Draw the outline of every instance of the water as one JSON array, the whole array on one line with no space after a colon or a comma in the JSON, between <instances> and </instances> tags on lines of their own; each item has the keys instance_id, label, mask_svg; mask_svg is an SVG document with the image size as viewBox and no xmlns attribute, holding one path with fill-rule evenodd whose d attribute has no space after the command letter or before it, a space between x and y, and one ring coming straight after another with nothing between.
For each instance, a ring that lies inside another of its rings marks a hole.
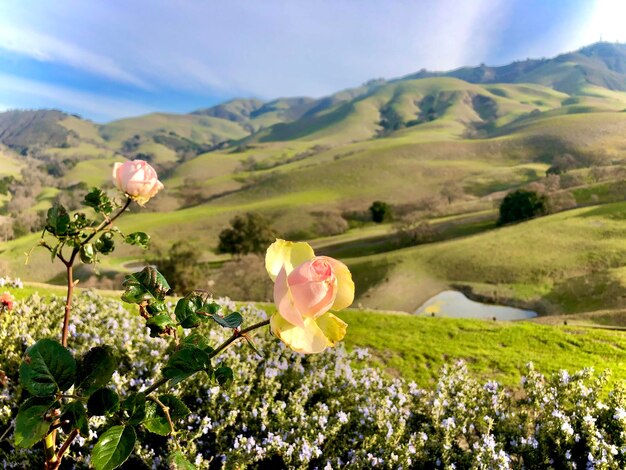
<instances>
[{"instance_id":1,"label":"water","mask_svg":"<svg viewBox=\"0 0 626 470\"><path fill-rule=\"evenodd\" d=\"M425 315L432 315L444 317L484 319L510 320L521 320L536 317L537 313L533 311L504 306L485 304L468 299L465 295L460 292L454 291L444 291L429 299L416 310L414 314Z\"/></svg>"}]
</instances>

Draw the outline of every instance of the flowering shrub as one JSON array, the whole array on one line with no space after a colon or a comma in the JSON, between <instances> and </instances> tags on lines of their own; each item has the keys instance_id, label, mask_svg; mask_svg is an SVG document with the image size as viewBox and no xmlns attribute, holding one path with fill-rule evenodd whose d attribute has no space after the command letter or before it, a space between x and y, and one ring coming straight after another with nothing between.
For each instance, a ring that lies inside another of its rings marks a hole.
<instances>
[{"instance_id":1,"label":"flowering shrub","mask_svg":"<svg viewBox=\"0 0 626 470\"><path fill-rule=\"evenodd\" d=\"M69 337L83 334L72 321L75 282L73 276L75 262L94 264L114 251L116 236L126 243L147 248L151 237L142 231L124 235L114 223L133 202L143 206L163 188L155 170L145 161L136 160L114 164L113 179L117 188L124 193L125 201L119 200L94 187L85 197L83 205L95 212L78 212L71 214L59 203L49 209L39 245L50 252L52 261L59 260L66 268L67 290L60 341L42 337L22 351L18 374L21 396L15 419L5 433L13 429L12 442L18 448L30 449L42 441L44 450L44 469L57 470L72 445L85 437L100 434L89 455L89 463L98 470L111 470L124 464L141 442L150 441L143 436L150 433L171 438L175 449L169 453L168 464L173 467L193 468L182 453L176 426L190 414L188 406L178 397L166 391L197 374L228 389L236 377L232 368L216 358L236 341L243 339L257 355L261 356L250 335L254 330L271 324L267 318L243 328L244 316L240 311L229 311L205 291L190 292L173 306L165 297L171 290L166 279L152 265L125 277L122 301L137 305L151 338L169 338L167 351L150 350L164 365L148 369L151 384L136 390L132 388L141 382L142 364L127 370L123 380L130 388L114 390L115 376L120 374L120 357L130 353L125 343L134 339L124 327L125 342L115 346L101 340L102 336L92 338L90 350L79 352L70 349ZM272 317L272 331L292 349L308 353L320 352L343 338L347 325L329 312L330 308L341 309L353 303L354 287L349 270L340 262L328 257L314 257L311 247L304 243L296 244L278 240L268 250L268 272L273 279L278 272L275 294L279 314ZM197 329L208 323L216 324L230 332L229 337L217 342ZM13 298L7 293L0 298L1 312L13 310ZM294 273L302 277L290 287L286 279L287 269L291 270L297 260ZM312 255L307 259L299 260L303 250ZM119 335L120 325L114 324L111 331ZM94 432L103 422L105 429L100 433ZM9 374L16 367L6 364ZM7 382L7 373L2 371L3 382ZM59 435L63 438L61 446L57 447ZM47 316L54 317L52 308Z\"/></svg>"},{"instance_id":2,"label":"flowering shrub","mask_svg":"<svg viewBox=\"0 0 626 470\"><path fill-rule=\"evenodd\" d=\"M198 374L170 390L190 411L177 428L177 439L167 439L148 431L140 431L140 442L130 460L155 468L168 468L165 456L182 450L198 468L399 468L484 469L517 468L623 468L626 464L626 396L621 386L607 392L604 378L587 369L570 375L564 371L547 378L529 366L518 391L509 392L495 382L482 383L473 379L462 362L443 368L437 382L425 389L400 378L389 378L364 364L369 353L358 349L348 354L340 345L319 355L299 355L264 333L253 338L264 359L261 363L253 349L236 347L226 349L221 359L239 373L228 391ZM126 350L109 385L123 400L147 386L174 352L166 339L151 337L140 316L130 314L119 302L86 292L77 297L70 330L70 350L77 356L102 343ZM37 338L53 336L57 324L46 312L64 306L64 299L33 297L16 303L14 310L0 319L0 344L6 345L0 363L7 376L0 386L0 460L9 468L35 468L45 460L41 448L13 449L11 443L21 388L16 377L23 353ZM64 459L78 468L88 468L92 448L107 427L105 417L96 417L89 434L76 439ZM228 337L228 331L208 323L195 330L216 344ZM252 321L265 320L265 312L250 306L239 311ZM215 302L230 313L236 307L226 299Z\"/></svg>"}]
</instances>

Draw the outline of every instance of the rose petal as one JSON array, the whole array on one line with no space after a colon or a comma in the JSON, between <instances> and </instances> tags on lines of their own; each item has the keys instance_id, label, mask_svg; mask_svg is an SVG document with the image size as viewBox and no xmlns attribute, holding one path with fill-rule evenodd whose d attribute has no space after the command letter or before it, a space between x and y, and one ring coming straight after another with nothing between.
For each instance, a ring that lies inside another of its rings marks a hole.
<instances>
[{"instance_id":1,"label":"rose petal","mask_svg":"<svg viewBox=\"0 0 626 470\"><path fill-rule=\"evenodd\" d=\"M347 266L343 263L335 259L328 257L319 257L325 259L333 267L334 274L337 279L337 291L334 303L331 308L331 310L341 310L351 305L354 301L355 287L351 274Z\"/></svg>"},{"instance_id":2,"label":"rose petal","mask_svg":"<svg viewBox=\"0 0 626 470\"><path fill-rule=\"evenodd\" d=\"M327 312L315 320L319 328L323 332L331 346L333 346L344 338L347 330L347 323L329 312Z\"/></svg>"},{"instance_id":3,"label":"rose petal","mask_svg":"<svg viewBox=\"0 0 626 470\"><path fill-rule=\"evenodd\" d=\"M278 274L274 288L274 301L280 315L289 323L302 327L304 326L303 317L301 313L298 309L295 303L288 284L286 271L283 266Z\"/></svg>"},{"instance_id":4,"label":"rose petal","mask_svg":"<svg viewBox=\"0 0 626 470\"><path fill-rule=\"evenodd\" d=\"M294 351L306 354L318 353L323 351L327 347L332 345L314 320L310 318L305 318L303 327L294 326L288 322L279 314L274 314L270 320L271 332L276 336Z\"/></svg>"},{"instance_id":5,"label":"rose petal","mask_svg":"<svg viewBox=\"0 0 626 470\"><path fill-rule=\"evenodd\" d=\"M314 252L310 245L304 242L292 242L278 239L267 249L265 261L266 268L271 279L275 281L282 267L284 266L288 275L297 266L304 262L315 258Z\"/></svg>"}]
</instances>

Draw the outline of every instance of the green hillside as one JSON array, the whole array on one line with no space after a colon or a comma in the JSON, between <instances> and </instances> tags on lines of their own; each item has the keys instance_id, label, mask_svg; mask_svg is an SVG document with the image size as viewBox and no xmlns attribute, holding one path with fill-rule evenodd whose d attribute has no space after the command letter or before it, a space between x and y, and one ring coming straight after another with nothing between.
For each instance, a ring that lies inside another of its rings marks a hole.
<instances>
[{"instance_id":1,"label":"green hillside","mask_svg":"<svg viewBox=\"0 0 626 470\"><path fill-rule=\"evenodd\" d=\"M519 62L498 68L467 68L443 74L421 72L395 81L378 80L322 98L237 99L188 114L154 113L101 125L57 111L12 111L0 114L0 173L6 191L0 195L3 223L21 223L17 233L34 232L0 243L1 268L30 280L57 282L61 279L43 249L33 251L26 266L23 257L37 241L43 214L56 199L73 203L88 186L111 187L110 174L114 162L130 158L146 159L155 166L166 189L146 207L119 221L123 231L144 230L153 234L161 251L180 240L192 244L212 269L219 269L226 257L215 255L219 234L234 216L247 212L262 212L282 237L308 240L323 252L346 260L357 278L358 304L413 312L426 298L447 287L459 288L492 301L529 306L543 314L585 315L604 310L619 324L624 301L626 254L622 239L626 227L624 201L626 113L626 92L622 86L624 45L595 45L553 59ZM511 227L496 228L497 206L508 191L519 188L537 190L547 197L555 214ZM132 261L146 257L139 249L122 248L91 281L99 282L131 267ZM380 226L370 222L368 208L377 199L392 206L395 220ZM421 222L432 229L425 239L403 240L401 229ZM34 175L20 186L20 170L29 167ZM84 269L81 280L93 274Z\"/></svg>"}]
</instances>

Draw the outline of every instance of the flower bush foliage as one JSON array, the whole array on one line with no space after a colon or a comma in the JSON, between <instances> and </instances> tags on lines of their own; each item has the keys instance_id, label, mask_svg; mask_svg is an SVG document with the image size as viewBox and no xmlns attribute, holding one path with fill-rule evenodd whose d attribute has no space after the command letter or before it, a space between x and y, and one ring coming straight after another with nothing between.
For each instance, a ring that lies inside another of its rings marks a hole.
<instances>
[{"instance_id":1,"label":"flower bush foliage","mask_svg":"<svg viewBox=\"0 0 626 470\"><path fill-rule=\"evenodd\" d=\"M237 310L230 300L218 301L204 291L193 291L173 303L166 297L170 289L166 279L152 266L125 277L123 303L88 292L74 296L73 266L78 262L92 264L115 250L115 240L147 248L151 237L142 231L124 235L114 224L133 201L143 206L163 188L154 169L145 162L133 161L114 165L113 180L126 197L122 202L95 188L85 196L84 205L93 211L70 214L61 204L50 208L40 245L67 268L67 298L33 296L17 303L8 291L0 296L0 457L5 468L89 468L111 470L126 463L151 468L407 468L624 468L626 464L626 395L620 387L603 396L605 379L588 371L545 378L530 366L519 391L511 395L495 382L481 384L471 377L462 362L443 369L436 385L426 390L400 378L391 379L363 363L369 353L361 349L348 354L341 345L330 350L345 336L347 326L336 314L354 301L354 286L348 267L333 258L315 255L309 244L277 240L267 249L266 268L273 282L277 312L268 319L266 313L251 306ZM21 282L2 279L2 287L21 288ZM268 325L274 336L252 332ZM61 343L57 340L62 311Z\"/></svg>"},{"instance_id":2,"label":"flower bush foliage","mask_svg":"<svg viewBox=\"0 0 626 470\"><path fill-rule=\"evenodd\" d=\"M425 389L399 378L389 378L366 365L368 351L356 350L348 354L341 345L317 355L297 354L271 336L261 333L254 336L255 345L265 356L262 362L251 348L237 347L227 348L220 358L238 373L230 389L224 389L199 373L169 391L190 410L177 424L176 441L142 429L129 463L154 468L168 468L167 456L182 451L196 468L439 468L443 469L558 468L613 469L626 467L626 396L621 386L606 393L604 377L587 370L570 375L564 372L546 378L530 365L518 391L509 392L495 382L480 383L473 378L462 362L443 368L437 382ZM126 310L120 302L87 291L77 297L70 332L70 351L79 357L95 345L107 344L116 350L124 350L110 386L123 400L147 386L174 352L167 340L151 336L141 317ZM14 449L14 421L22 390L17 378L23 352L39 338L55 336L58 322L47 313L63 307L65 299L35 297L16 303L14 310L0 317L0 342L4 347L0 367L7 375L0 387L0 459L7 468L38 468L44 461L42 448ZM89 468L92 448L107 427L105 417L95 417L89 434L76 438L64 460L68 467ZM195 330L216 344L228 337L228 331L208 322ZM263 311L251 306L239 310L253 322L267 318ZM228 300L217 300L222 309L231 312L236 306Z\"/></svg>"}]
</instances>

